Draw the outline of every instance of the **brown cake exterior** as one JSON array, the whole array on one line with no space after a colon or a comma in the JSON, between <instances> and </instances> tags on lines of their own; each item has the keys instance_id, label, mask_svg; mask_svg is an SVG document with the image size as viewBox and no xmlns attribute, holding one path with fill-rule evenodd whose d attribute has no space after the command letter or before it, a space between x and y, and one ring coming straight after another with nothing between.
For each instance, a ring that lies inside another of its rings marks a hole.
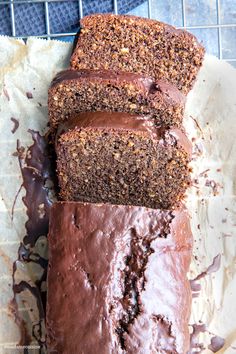
<instances>
[{"instance_id":1,"label":"brown cake exterior","mask_svg":"<svg viewBox=\"0 0 236 354\"><path fill-rule=\"evenodd\" d=\"M57 74L53 81L49 90L48 100L49 116L51 128L56 129L58 124L68 119L73 112L94 111L117 111L140 114L147 114L153 117L154 122L157 126L163 124L166 126L178 126L182 123L185 97L176 87L163 80L156 81L149 77L139 74L123 72L117 72L106 70L85 70L66 70Z\"/></svg>"},{"instance_id":2,"label":"brown cake exterior","mask_svg":"<svg viewBox=\"0 0 236 354\"><path fill-rule=\"evenodd\" d=\"M190 181L188 163L190 159L191 145L184 133L178 129L172 129L156 128L148 116L143 117L117 112L87 112L76 115L59 128L56 145L57 161L57 168L60 190L60 195L63 200L68 200L92 202L107 202L115 204L139 205L154 208L168 208L176 206L183 196Z\"/></svg>"},{"instance_id":3,"label":"brown cake exterior","mask_svg":"<svg viewBox=\"0 0 236 354\"><path fill-rule=\"evenodd\" d=\"M192 240L188 217L186 210L166 211L148 209L143 207L67 202L58 202L53 205L51 212L49 240L48 300L47 305L47 345L49 353L72 354L110 353L145 354L157 353L185 354L189 348L189 336L188 325L191 303L191 291L186 275L188 271L191 256Z\"/></svg>"},{"instance_id":4,"label":"brown cake exterior","mask_svg":"<svg viewBox=\"0 0 236 354\"><path fill-rule=\"evenodd\" d=\"M74 51L71 58L71 68L78 70L84 69L103 70L103 69L110 70L132 72L147 75L157 80L164 79L175 85L186 94L192 87L199 69L201 67L204 55L204 49L193 35L186 31L177 29L169 25L154 20L128 15L100 14L95 14L84 17L81 21L81 29L77 37Z\"/></svg>"}]
</instances>

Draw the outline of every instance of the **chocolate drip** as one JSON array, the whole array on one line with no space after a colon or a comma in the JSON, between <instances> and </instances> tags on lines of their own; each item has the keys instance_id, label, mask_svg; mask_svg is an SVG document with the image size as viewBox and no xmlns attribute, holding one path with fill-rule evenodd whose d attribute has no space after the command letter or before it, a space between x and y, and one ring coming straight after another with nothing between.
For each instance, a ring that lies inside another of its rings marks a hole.
<instances>
[{"instance_id":1,"label":"chocolate drip","mask_svg":"<svg viewBox=\"0 0 236 354\"><path fill-rule=\"evenodd\" d=\"M193 279L190 282L192 293L193 298L199 297L201 289L201 285L198 281L208 275L219 270L221 263L221 255L219 254L213 258L212 263L208 266L206 270L202 272ZM190 349L188 353L189 354L195 354L203 352L205 348L203 344L204 343L200 343L199 338L200 333L208 331L207 330L207 326L203 323L198 323L200 324L196 324L190 325L193 331L192 332L190 339ZM218 344L220 350L224 345L224 339L216 336L211 337L211 343L208 347L208 349L212 350L214 353L214 349Z\"/></svg>"},{"instance_id":2,"label":"chocolate drip","mask_svg":"<svg viewBox=\"0 0 236 354\"><path fill-rule=\"evenodd\" d=\"M30 130L34 142L32 146L28 148L25 159L22 158L20 151L18 157L23 179L23 186L26 190L26 194L23 201L27 209L28 220L26 223L26 231L27 233L24 239L24 244L28 244L34 246L39 236L43 235L47 235L48 231L49 214L49 210L52 204L50 193L52 193L52 188L47 186L52 186L55 179L53 171L52 157L52 153L49 149L49 145L46 137L42 136L37 132ZM19 152L19 141L17 149Z\"/></svg>"},{"instance_id":3,"label":"chocolate drip","mask_svg":"<svg viewBox=\"0 0 236 354\"><path fill-rule=\"evenodd\" d=\"M53 152L48 142L48 136L41 136L37 131L29 130L33 140L33 144L27 149L20 146L19 139L17 142L17 152L13 155L18 157L20 167L23 180L21 188L24 187L26 191L26 195L22 198L27 210L28 219L25 225L26 229L26 234L18 249L18 258L13 265L13 290L14 296L10 305L14 309L15 321L19 326L21 333L21 337L19 345L29 345L33 338L38 342L40 349L40 353L44 351L45 347L45 340L44 325L45 317L46 297L45 290L42 289L42 283L46 281L48 260L46 256L41 256L35 249L39 237L43 236L47 236L49 224L49 213L55 193L54 188L55 181ZM32 325L32 334L27 333L27 329L26 324L18 312L17 297L26 290L30 291L31 295L35 297L37 306L38 316L38 322ZM35 282L33 286L25 280L17 282L16 278L17 266L21 263L29 265L35 263L39 265L42 269L42 274ZM12 208L12 217L13 219L15 201ZM28 353L27 348L24 353ZM18 191L16 198L19 196Z\"/></svg>"},{"instance_id":4,"label":"chocolate drip","mask_svg":"<svg viewBox=\"0 0 236 354\"><path fill-rule=\"evenodd\" d=\"M219 270L221 262L221 256L219 253L218 255L214 257L212 263L208 266L206 270L197 275L198 276L191 280L190 279L190 283L194 298L199 296L199 294L201 290L201 285L198 281L208 275Z\"/></svg>"},{"instance_id":5,"label":"chocolate drip","mask_svg":"<svg viewBox=\"0 0 236 354\"><path fill-rule=\"evenodd\" d=\"M205 348L204 347L203 343L200 343L199 341L199 337L200 333L206 332L206 325L202 323L198 323L200 324L195 324L191 325L192 329L192 332L190 336L190 349L188 353L189 354L193 354L202 353Z\"/></svg>"},{"instance_id":6,"label":"chocolate drip","mask_svg":"<svg viewBox=\"0 0 236 354\"><path fill-rule=\"evenodd\" d=\"M207 275L208 275L219 270L221 262L221 255L219 254L213 258L212 264L209 265L206 270L199 274L194 280L199 280Z\"/></svg>"},{"instance_id":7,"label":"chocolate drip","mask_svg":"<svg viewBox=\"0 0 236 354\"><path fill-rule=\"evenodd\" d=\"M19 123L18 119L17 119L13 117L10 118L11 120L14 124L14 125L11 131L13 135L15 132L16 132L19 127Z\"/></svg>"},{"instance_id":8,"label":"chocolate drip","mask_svg":"<svg viewBox=\"0 0 236 354\"><path fill-rule=\"evenodd\" d=\"M219 350L223 348L225 343L225 339L215 335L207 330L207 327L205 323L197 323L199 324L194 324L190 325L192 328L192 332L190 336L190 349L187 354L193 354L204 353L202 352L206 349L204 345L204 344L199 341L199 336L201 333L208 332L211 337L209 346L208 344L208 349L210 349L213 353L217 353Z\"/></svg>"},{"instance_id":9,"label":"chocolate drip","mask_svg":"<svg viewBox=\"0 0 236 354\"><path fill-rule=\"evenodd\" d=\"M43 306L41 301L40 292L38 288L30 285L30 284L25 281L21 281L20 283L16 284L13 285L13 290L15 295L18 294L20 294L22 291L29 290L31 293L36 299L37 303L37 307L39 311L39 323L44 320L44 311ZM41 340L43 334L42 333L42 328L40 324L39 329L39 337L36 337L33 331L32 335L41 345L43 342Z\"/></svg>"},{"instance_id":10,"label":"chocolate drip","mask_svg":"<svg viewBox=\"0 0 236 354\"><path fill-rule=\"evenodd\" d=\"M20 340L18 344L19 345L25 345L25 346L29 345L31 341L31 337L28 332L26 323L23 318L19 315L18 308L18 306L15 295L14 298L10 301L9 306L9 310L13 315L16 323L20 331ZM28 352L29 351L25 352L28 353Z\"/></svg>"},{"instance_id":11,"label":"chocolate drip","mask_svg":"<svg viewBox=\"0 0 236 354\"><path fill-rule=\"evenodd\" d=\"M211 338L211 343L208 347L208 349L210 349L213 353L217 353L218 351L224 347L225 341L224 339L218 336L215 336Z\"/></svg>"}]
</instances>

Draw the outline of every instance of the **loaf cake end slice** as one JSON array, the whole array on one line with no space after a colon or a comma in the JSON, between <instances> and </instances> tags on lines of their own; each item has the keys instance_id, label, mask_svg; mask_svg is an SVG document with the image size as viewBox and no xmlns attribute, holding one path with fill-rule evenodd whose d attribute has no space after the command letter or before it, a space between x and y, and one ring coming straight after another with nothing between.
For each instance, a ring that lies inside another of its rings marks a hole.
<instances>
[{"instance_id":1,"label":"loaf cake end slice","mask_svg":"<svg viewBox=\"0 0 236 354\"><path fill-rule=\"evenodd\" d=\"M74 51L71 58L71 67L75 69L90 69L101 70L105 69L118 71L135 72L150 76L157 80L160 79L165 79L175 85L186 94L192 87L202 63L204 55L204 48L191 33L183 30L177 29L167 24L150 19L127 15L101 14L94 14L84 17L81 21L81 29L76 39L76 43Z\"/></svg>"}]
</instances>

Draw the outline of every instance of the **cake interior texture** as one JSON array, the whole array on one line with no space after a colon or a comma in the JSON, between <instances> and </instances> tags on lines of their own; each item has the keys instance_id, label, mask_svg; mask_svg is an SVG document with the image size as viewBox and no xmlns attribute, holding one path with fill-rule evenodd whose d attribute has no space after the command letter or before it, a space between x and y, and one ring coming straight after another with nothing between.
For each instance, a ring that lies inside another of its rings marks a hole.
<instances>
[{"instance_id":1,"label":"cake interior texture","mask_svg":"<svg viewBox=\"0 0 236 354\"><path fill-rule=\"evenodd\" d=\"M190 181L188 163L190 158L189 153L190 146L186 136L179 130L157 129L148 118L123 113L95 112L78 114L66 124L61 126L56 145L57 161L57 170L60 188L60 197L64 200L68 200L92 202L108 202L114 204L140 205L155 208L169 208L176 205L182 199Z\"/></svg>"},{"instance_id":2,"label":"cake interior texture","mask_svg":"<svg viewBox=\"0 0 236 354\"><path fill-rule=\"evenodd\" d=\"M202 63L204 55L204 49L193 35L185 31L177 29L169 25L153 20L127 15L101 14L88 15L81 20L81 29L77 37L77 42L71 58L71 67L75 69L108 69L118 71L137 72L157 79L164 78L187 94L192 87L199 69Z\"/></svg>"},{"instance_id":3,"label":"cake interior texture","mask_svg":"<svg viewBox=\"0 0 236 354\"><path fill-rule=\"evenodd\" d=\"M58 202L52 206L49 237L49 252L47 327L48 350L66 354L116 353L120 354L155 353L178 354L186 353L189 347L189 335L188 326L191 304L191 294L190 285L186 275L190 264L192 244L192 239L187 212L181 208L174 211L149 209L140 207L68 202Z\"/></svg>"},{"instance_id":4,"label":"cake interior texture","mask_svg":"<svg viewBox=\"0 0 236 354\"><path fill-rule=\"evenodd\" d=\"M66 70L57 74L53 81L49 90L49 97L48 102L50 123L51 127L56 129L58 124L68 119L73 112L94 111L117 111L131 113L151 115L156 125L175 126L179 126L182 122L185 97L177 88L164 80L156 81L149 77L133 73L117 72L106 70L99 71L95 70Z\"/></svg>"}]
</instances>

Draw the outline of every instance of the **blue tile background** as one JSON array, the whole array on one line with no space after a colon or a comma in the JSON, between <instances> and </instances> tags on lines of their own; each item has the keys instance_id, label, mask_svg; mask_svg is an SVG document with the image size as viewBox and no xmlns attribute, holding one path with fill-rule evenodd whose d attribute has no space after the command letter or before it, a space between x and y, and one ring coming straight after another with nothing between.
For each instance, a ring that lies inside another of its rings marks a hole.
<instances>
[{"instance_id":1,"label":"blue tile background","mask_svg":"<svg viewBox=\"0 0 236 354\"><path fill-rule=\"evenodd\" d=\"M221 32L222 42L222 50L223 58L227 59L236 58L236 27L232 28L222 28Z\"/></svg>"},{"instance_id":2,"label":"blue tile background","mask_svg":"<svg viewBox=\"0 0 236 354\"><path fill-rule=\"evenodd\" d=\"M192 33L197 37L199 41L203 43L204 47L206 48L206 52L216 56L219 57L219 53L218 34L218 29L214 28L202 28L198 29L194 29L188 30Z\"/></svg>"},{"instance_id":3,"label":"blue tile background","mask_svg":"<svg viewBox=\"0 0 236 354\"><path fill-rule=\"evenodd\" d=\"M168 0L164 1L156 1L152 0L151 2L152 10L152 18L157 20L171 24L177 27L179 27L183 25L182 12L182 3L180 0L172 1Z\"/></svg>"},{"instance_id":4,"label":"blue tile background","mask_svg":"<svg viewBox=\"0 0 236 354\"><path fill-rule=\"evenodd\" d=\"M217 11L216 0L185 0L186 21L186 25L188 26L203 25L208 25L217 24Z\"/></svg>"},{"instance_id":5,"label":"blue tile background","mask_svg":"<svg viewBox=\"0 0 236 354\"><path fill-rule=\"evenodd\" d=\"M221 22L222 24L231 23L235 24L236 22L236 0L220 0L221 8Z\"/></svg>"}]
</instances>

